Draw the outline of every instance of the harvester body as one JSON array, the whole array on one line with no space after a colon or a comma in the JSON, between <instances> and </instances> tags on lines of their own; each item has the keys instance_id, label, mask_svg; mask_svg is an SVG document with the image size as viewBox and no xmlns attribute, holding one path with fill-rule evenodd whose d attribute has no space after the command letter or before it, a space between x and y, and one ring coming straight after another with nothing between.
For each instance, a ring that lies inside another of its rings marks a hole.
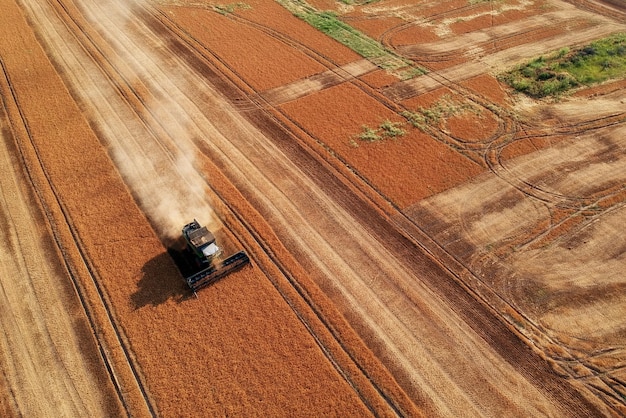
<instances>
[{"instance_id":1,"label":"harvester body","mask_svg":"<svg viewBox=\"0 0 626 418\"><path fill-rule=\"evenodd\" d=\"M201 226L195 219L194 221L184 226L182 232L188 246L202 263L209 263L214 259L221 254L221 250L216 243L215 237L212 232L208 230L206 226Z\"/></svg>"},{"instance_id":2,"label":"harvester body","mask_svg":"<svg viewBox=\"0 0 626 418\"><path fill-rule=\"evenodd\" d=\"M202 226L194 219L194 221L184 226L182 232L184 238L188 247L195 257L202 269L191 275L185 278L188 285L194 293L199 289L209 285L217 281L230 273L243 267L250 261L248 255L243 251L237 252L224 259L220 259L222 251L216 242L215 236L207 228Z\"/></svg>"}]
</instances>

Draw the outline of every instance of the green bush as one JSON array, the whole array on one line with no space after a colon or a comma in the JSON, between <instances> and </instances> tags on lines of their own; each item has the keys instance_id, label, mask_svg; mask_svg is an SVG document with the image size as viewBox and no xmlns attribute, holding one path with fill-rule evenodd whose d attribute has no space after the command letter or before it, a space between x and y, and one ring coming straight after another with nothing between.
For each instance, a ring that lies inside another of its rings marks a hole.
<instances>
[{"instance_id":1,"label":"green bush","mask_svg":"<svg viewBox=\"0 0 626 418\"><path fill-rule=\"evenodd\" d=\"M626 76L626 34L619 34L603 39L575 50L564 48L548 56L541 56L498 77L516 90L537 98L549 96L556 96L583 84L588 85Z\"/></svg>"},{"instance_id":2,"label":"green bush","mask_svg":"<svg viewBox=\"0 0 626 418\"><path fill-rule=\"evenodd\" d=\"M380 130L385 137L395 137L402 136L406 133L401 127L401 122L392 122L386 119L380 126Z\"/></svg>"},{"instance_id":3,"label":"green bush","mask_svg":"<svg viewBox=\"0 0 626 418\"><path fill-rule=\"evenodd\" d=\"M362 126L362 131L357 137L361 140L367 142L374 142L382 139L382 138L379 134L378 136L377 130L371 128L365 125Z\"/></svg>"},{"instance_id":4,"label":"green bush","mask_svg":"<svg viewBox=\"0 0 626 418\"><path fill-rule=\"evenodd\" d=\"M387 119L376 128L371 128L365 125L362 126L362 132L355 137L364 142L374 142L382 140L386 138L393 138L402 136L407 132L402 127L403 122L392 122Z\"/></svg>"}]
</instances>

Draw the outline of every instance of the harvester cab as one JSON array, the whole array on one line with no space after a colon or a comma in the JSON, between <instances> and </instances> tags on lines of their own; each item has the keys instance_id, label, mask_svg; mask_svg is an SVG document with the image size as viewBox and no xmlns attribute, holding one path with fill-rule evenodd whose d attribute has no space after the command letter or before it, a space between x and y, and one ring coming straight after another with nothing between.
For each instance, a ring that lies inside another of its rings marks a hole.
<instances>
[{"instance_id":1,"label":"harvester cab","mask_svg":"<svg viewBox=\"0 0 626 418\"><path fill-rule=\"evenodd\" d=\"M209 285L217 281L228 274L237 270L249 263L249 257L243 250L235 253L224 259L221 258L222 250L217 244L214 234L205 227L200 225L194 218L194 221L185 225L182 230L182 234L190 251L202 269L193 274L185 279L188 285L195 294L198 289Z\"/></svg>"},{"instance_id":2,"label":"harvester cab","mask_svg":"<svg viewBox=\"0 0 626 418\"><path fill-rule=\"evenodd\" d=\"M221 254L221 250L216 243L214 234L208 230L206 226L201 226L194 218L194 221L185 225L182 231L183 232L183 236L188 246L194 253L200 262L205 263L209 263L219 256Z\"/></svg>"}]
</instances>

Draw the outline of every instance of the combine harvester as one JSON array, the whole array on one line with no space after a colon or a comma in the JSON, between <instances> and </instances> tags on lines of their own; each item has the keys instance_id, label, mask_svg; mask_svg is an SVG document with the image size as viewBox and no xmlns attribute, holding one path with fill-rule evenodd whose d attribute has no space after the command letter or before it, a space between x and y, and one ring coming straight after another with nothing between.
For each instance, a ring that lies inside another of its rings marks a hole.
<instances>
[{"instance_id":1,"label":"combine harvester","mask_svg":"<svg viewBox=\"0 0 626 418\"><path fill-rule=\"evenodd\" d=\"M194 219L194 221L184 226L182 233L189 249L194 255L198 263L203 269L185 278L188 285L195 294L200 288L210 285L223 277L243 267L250 261L248 256L243 250L233 254L222 260L220 256L222 252L217 244L213 233L206 228L202 226Z\"/></svg>"}]
</instances>

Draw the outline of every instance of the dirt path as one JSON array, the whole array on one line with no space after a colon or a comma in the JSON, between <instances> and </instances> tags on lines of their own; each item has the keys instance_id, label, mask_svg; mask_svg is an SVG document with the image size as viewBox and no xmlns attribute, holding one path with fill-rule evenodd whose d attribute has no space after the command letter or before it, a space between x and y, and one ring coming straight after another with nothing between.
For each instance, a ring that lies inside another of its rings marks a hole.
<instances>
[{"instance_id":1,"label":"dirt path","mask_svg":"<svg viewBox=\"0 0 626 418\"><path fill-rule=\"evenodd\" d=\"M275 107L279 105L311 94L322 89L336 85L370 72L379 68L364 59L343 66L335 69L329 70L314 76L309 77L263 92L262 98L270 104Z\"/></svg>"}]
</instances>

